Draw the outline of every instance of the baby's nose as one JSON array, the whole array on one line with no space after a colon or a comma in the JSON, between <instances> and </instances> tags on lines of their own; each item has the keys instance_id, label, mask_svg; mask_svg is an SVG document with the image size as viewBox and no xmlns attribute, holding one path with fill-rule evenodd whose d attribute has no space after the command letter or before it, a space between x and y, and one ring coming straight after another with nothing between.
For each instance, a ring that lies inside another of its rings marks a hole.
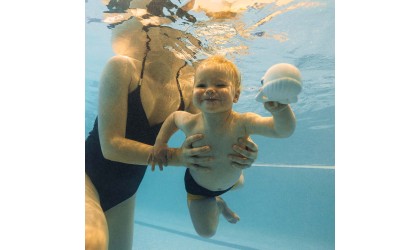
<instances>
[{"instance_id":1,"label":"baby's nose","mask_svg":"<svg viewBox=\"0 0 420 250\"><path fill-rule=\"evenodd\" d=\"M205 94L211 96L215 94L215 90L211 88L210 88L206 90Z\"/></svg>"}]
</instances>

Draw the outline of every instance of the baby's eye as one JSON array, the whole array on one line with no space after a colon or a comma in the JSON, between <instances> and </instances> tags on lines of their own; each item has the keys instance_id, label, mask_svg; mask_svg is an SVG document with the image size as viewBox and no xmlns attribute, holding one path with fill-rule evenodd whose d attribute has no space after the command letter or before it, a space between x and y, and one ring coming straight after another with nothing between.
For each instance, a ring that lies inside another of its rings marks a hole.
<instances>
[{"instance_id":1,"label":"baby's eye","mask_svg":"<svg viewBox=\"0 0 420 250\"><path fill-rule=\"evenodd\" d=\"M205 84L201 83L199 83L194 86L197 88L204 88L205 86Z\"/></svg>"},{"instance_id":2,"label":"baby's eye","mask_svg":"<svg viewBox=\"0 0 420 250\"><path fill-rule=\"evenodd\" d=\"M225 87L228 85L225 83L217 83L216 86L219 87Z\"/></svg>"}]
</instances>

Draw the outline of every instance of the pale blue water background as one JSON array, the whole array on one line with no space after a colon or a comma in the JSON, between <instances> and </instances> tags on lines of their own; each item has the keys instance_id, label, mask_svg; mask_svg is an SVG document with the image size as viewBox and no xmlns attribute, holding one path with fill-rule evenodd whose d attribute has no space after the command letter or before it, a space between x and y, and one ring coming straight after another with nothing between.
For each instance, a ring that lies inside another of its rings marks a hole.
<instances>
[{"instance_id":1,"label":"pale blue water background","mask_svg":"<svg viewBox=\"0 0 420 250\"><path fill-rule=\"evenodd\" d=\"M244 14L242 21L249 26L277 11L293 6L299 7L281 13L255 29L254 33L267 35L245 38L236 35L230 43L248 46L246 53L237 55L235 60L242 73L244 87L239 103L234 106L235 110L242 112L252 111L265 115L269 115L254 98L260 85L260 78L271 65L282 62L294 64L301 70L304 86L298 103L292 104L297 120L297 128L292 137L282 140L253 136L254 141L259 145L259 157L253 167L245 171L245 187L241 190L229 192L222 196L241 217L241 221L235 225L228 224L221 216L218 232L212 239L206 240L197 236L190 221L183 184L184 168L166 168L164 172L147 172L138 192L134 244L133 249L334 249L335 239L334 223L335 219L335 191L334 187L335 171L335 119L334 84L335 80L334 27L334 1L293 1L281 7L270 6L260 9L251 9ZM97 113L97 91L100 74L108 58L114 55L111 49L110 30L102 22L86 22L86 123L85 136L90 131ZM107 8L98 0L89 0L86 4L86 17L102 19L102 12ZM178 134L171 142L172 146L180 145L184 137ZM279 40L273 39L273 33L284 38Z\"/></svg>"}]
</instances>

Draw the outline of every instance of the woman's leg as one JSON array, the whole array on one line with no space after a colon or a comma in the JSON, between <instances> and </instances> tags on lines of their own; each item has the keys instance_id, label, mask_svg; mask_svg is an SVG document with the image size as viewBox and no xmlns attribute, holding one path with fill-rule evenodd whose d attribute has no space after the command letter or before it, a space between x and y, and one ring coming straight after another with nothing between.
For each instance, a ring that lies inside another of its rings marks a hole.
<instances>
[{"instance_id":1,"label":"woman's leg","mask_svg":"<svg viewBox=\"0 0 420 250\"><path fill-rule=\"evenodd\" d=\"M132 250L133 234L134 221L135 201L135 193L133 196L114 207L106 211L105 214L108 225L109 233L109 250Z\"/></svg>"},{"instance_id":2,"label":"woman's leg","mask_svg":"<svg viewBox=\"0 0 420 250\"><path fill-rule=\"evenodd\" d=\"M103 211L100 205L99 197L95 188L89 177L85 173L85 250L104 250L108 249L108 231L107 222Z\"/></svg>"}]
</instances>

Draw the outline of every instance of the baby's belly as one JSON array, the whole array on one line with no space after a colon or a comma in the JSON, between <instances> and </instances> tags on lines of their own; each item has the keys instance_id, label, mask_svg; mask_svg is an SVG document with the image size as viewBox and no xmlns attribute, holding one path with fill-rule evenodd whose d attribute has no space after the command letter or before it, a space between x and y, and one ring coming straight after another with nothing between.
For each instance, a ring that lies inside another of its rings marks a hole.
<instances>
[{"instance_id":1,"label":"baby's belly","mask_svg":"<svg viewBox=\"0 0 420 250\"><path fill-rule=\"evenodd\" d=\"M231 161L228 157L229 154L238 154L233 151L233 145L237 142L238 138L244 136L237 131L232 130L227 132L226 130L224 134L213 134L207 131L205 134L205 138L192 144L193 148L207 145L211 147L211 152L199 156L211 156L214 160L208 163L201 164L204 166L210 168L210 172L195 171L190 168L191 175L198 184L203 187L212 191L220 191L225 190L233 186L238 180L242 173L241 169L231 166ZM204 132L198 130L193 132L192 134Z\"/></svg>"},{"instance_id":2,"label":"baby's belly","mask_svg":"<svg viewBox=\"0 0 420 250\"><path fill-rule=\"evenodd\" d=\"M209 190L214 191L220 191L225 190L233 186L238 180L242 173L241 169L231 166L230 160L228 161L217 161L212 164L205 167L211 168L209 172L205 172L197 171L190 169L191 175L198 184L203 187Z\"/></svg>"}]
</instances>

